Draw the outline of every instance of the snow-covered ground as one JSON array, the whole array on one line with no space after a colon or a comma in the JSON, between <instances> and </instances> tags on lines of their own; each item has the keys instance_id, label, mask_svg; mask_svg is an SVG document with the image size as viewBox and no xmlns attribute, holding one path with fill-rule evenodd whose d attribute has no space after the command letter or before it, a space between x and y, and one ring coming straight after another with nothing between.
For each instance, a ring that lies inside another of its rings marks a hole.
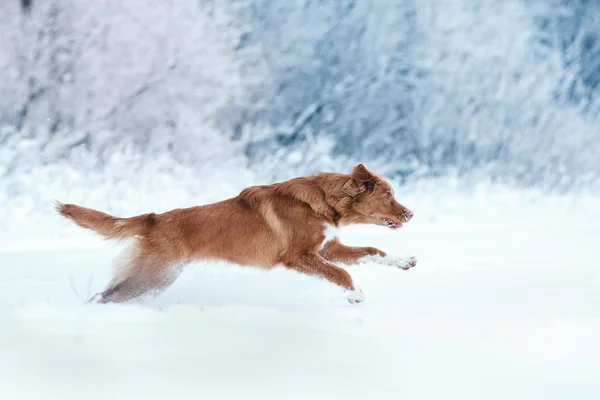
<instances>
[{"instance_id":1,"label":"snow-covered ground","mask_svg":"<svg viewBox=\"0 0 600 400\"><path fill-rule=\"evenodd\" d=\"M518 192L480 193L409 197L405 203L416 211L415 219L398 233L375 227L353 227L342 231L342 240L349 244L375 245L393 254L418 256L419 264L410 272L366 264L347 268L368 298L361 305L349 305L343 291L325 282L279 268L269 272L229 265L191 265L171 288L159 297L118 305L87 305L83 300L103 288L110 275L110 261L122 248L82 232L76 237L57 236L20 239L6 236L0 244L0 398L5 399L339 399L599 399L600 391L600 201L589 197L547 198ZM69 223L55 219L56 226Z\"/></svg>"}]
</instances>

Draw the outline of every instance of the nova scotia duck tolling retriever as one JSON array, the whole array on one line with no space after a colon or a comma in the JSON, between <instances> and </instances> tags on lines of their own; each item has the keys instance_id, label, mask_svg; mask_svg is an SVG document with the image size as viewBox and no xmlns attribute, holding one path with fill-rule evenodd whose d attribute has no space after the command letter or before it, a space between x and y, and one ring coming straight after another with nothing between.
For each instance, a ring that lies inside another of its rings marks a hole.
<instances>
[{"instance_id":1,"label":"nova scotia duck tolling retriever","mask_svg":"<svg viewBox=\"0 0 600 400\"><path fill-rule=\"evenodd\" d=\"M246 188L236 197L207 205L173 210L160 214L150 213L128 218L119 218L94 210L71 204L56 203L57 212L84 228L88 228L109 239L121 240L130 239L131 243L126 256L116 266L114 276L103 292L91 298L102 303L126 301L150 292L159 293L175 281L187 263L197 260L221 260L242 265L270 268L280 265L301 273L322 277L345 289L349 303L359 303L365 299L363 292L356 287L349 273L335 263L348 264L371 261L406 270L417 264L414 257L402 258L390 256L375 247L351 247L343 245L337 236L328 236L333 229L352 224L375 224L397 229L413 217L413 212L396 201L390 184L361 164L357 164L350 174L322 173L273 184Z\"/></svg>"}]
</instances>

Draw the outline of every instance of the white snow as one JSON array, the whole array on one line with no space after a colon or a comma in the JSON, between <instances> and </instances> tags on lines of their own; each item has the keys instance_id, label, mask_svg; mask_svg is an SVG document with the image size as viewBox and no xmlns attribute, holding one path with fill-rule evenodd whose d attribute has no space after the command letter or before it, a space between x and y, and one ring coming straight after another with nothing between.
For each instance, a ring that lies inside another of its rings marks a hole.
<instances>
[{"instance_id":1,"label":"white snow","mask_svg":"<svg viewBox=\"0 0 600 400\"><path fill-rule=\"evenodd\" d=\"M415 211L415 219L397 232L381 227L348 227L340 233L346 244L374 245L395 256L417 256L419 265L407 271L370 263L347 268L367 299L359 305L349 305L343 290L323 281L279 268L270 272L222 264L196 264L186 269L179 280L162 296L120 305L85 304L86 299L104 287L110 277L110 261L122 248L82 232L78 237L3 238L0 244L0 398L5 399L373 399L598 399L600 393L600 254L598 250L600 202L590 198L542 197L520 192L490 192L467 195L449 192L438 196L397 196ZM69 222L56 219L56 227Z\"/></svg>"}]
</instances>

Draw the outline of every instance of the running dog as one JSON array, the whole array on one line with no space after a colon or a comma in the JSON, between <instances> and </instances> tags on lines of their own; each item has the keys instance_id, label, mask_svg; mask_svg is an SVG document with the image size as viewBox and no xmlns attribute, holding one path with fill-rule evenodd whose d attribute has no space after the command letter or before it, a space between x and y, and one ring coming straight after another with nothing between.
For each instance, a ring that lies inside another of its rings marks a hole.
<instances>
[{"instance_id":1,"label":"running dog","mask_svg":"<svg viewBox=\"0 0 600 400\"><path fill-rule=\"evenodd\" d=\"M194 260L222 260L242 265L272 268L278 265L306 274L322 277L346 289L349 303L361 303L365 298L361 290L356 288L349 273L333 263L350 264L369 260L407 270L417 264L414 257L403 258L393 257L374 247L351 247L343 245L337 236L327 237L331 229L353 224L375 224L397 229L413 217L413 212L396 201L390 184L361 164L357 164L351 174L321 173L273 184L246 188L236 197L207 205L173 210L160 214L150 213L128 218L117 218L99 211L70 204L56 203L58 213L84 228L90 229L107 238L117 240L132 239L128 255L116 265L114 276L104 291L91 298L102 303L127 301L149 292L161 292L175 281L185 265Z\"/></svg>"}]
</instances>

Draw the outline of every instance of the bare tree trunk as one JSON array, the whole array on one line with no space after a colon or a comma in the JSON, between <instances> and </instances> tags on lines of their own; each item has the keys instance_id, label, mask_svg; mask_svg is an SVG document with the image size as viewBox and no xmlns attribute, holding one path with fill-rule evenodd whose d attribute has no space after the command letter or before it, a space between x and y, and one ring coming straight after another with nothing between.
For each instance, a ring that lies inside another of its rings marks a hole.
<instances>
[{"instance_id":1,"label":"bare tree trunk","mask_svg":"<svg viewBox=\"0 0 600 400\"><path fill-rule=\"evenodd\" d=\"M29 13L32 7L32 0L20 0L21 8L24 14L25 13Z\"/></svg>"}]
</instances>

